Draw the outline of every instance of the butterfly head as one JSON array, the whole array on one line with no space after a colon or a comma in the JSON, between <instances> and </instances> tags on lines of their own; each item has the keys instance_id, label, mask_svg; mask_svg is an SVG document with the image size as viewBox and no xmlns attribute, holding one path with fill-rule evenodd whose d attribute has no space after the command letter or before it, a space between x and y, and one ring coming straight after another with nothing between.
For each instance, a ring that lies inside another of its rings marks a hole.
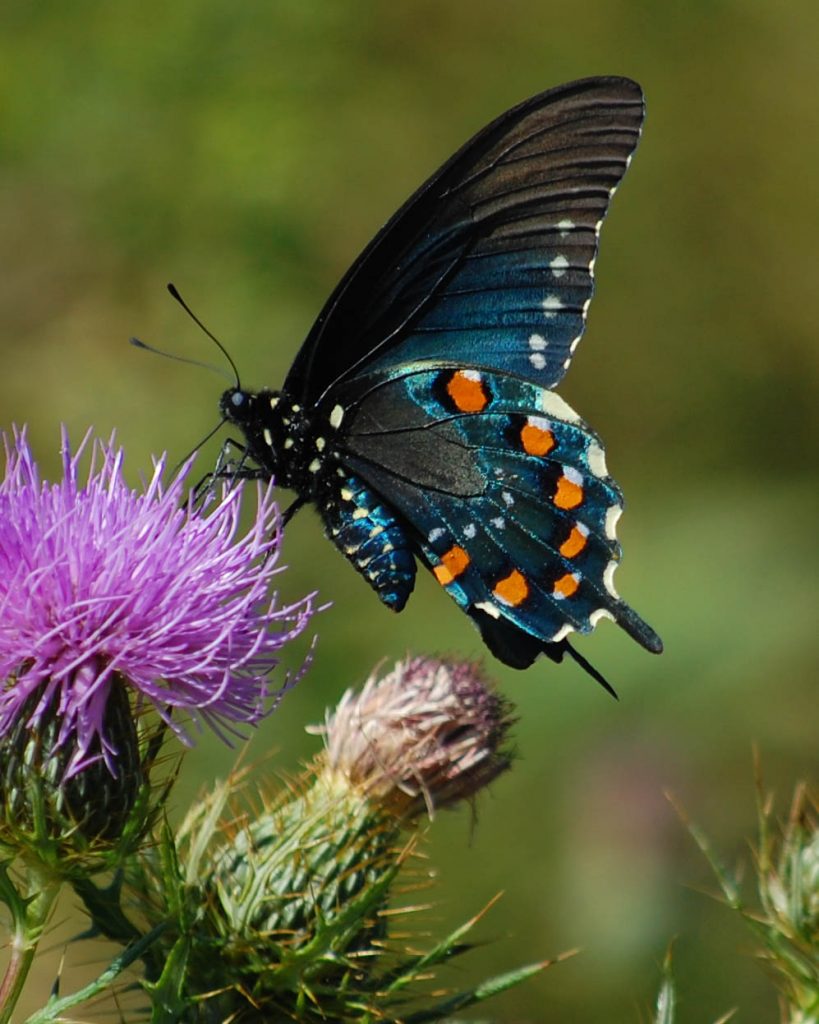
<instances>
[{"instance_id":1,"label":"butterfly head","mask_svg":"<svg viewBox=\"0 0 819 1024\"><path fill-rule=\"evenodd\" d=\"M224 421L234 424L243 432L247 455L258 464L264 475L275 476L278 483L300 489L304 486L303 478L308 481L315 476L315 472L307 472L303 465L309 426L300 405L291 401L285 393L264 389L258 392L247 391L239 387L233 387L223 393L220 402L220 410Z\"/></svg>"},{"instance_id":2,"label":"butterfly head","mask_svg":"<svg viewBox=\"0 0 819 1024\"><path fill-rule=\"evenodd\" d=\"M256 396L252 393L237 387L233 387L223 392L220 402L220 410L225 420L236 424L244 429L246 424L252 420L254 413L255 400Z\"/></svg>"}]
</instances>

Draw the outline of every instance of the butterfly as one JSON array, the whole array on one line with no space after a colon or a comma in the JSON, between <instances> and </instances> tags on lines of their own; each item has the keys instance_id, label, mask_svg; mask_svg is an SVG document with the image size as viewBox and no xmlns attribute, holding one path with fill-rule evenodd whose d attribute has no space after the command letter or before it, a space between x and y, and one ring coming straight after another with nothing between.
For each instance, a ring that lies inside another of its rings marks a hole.
<instances>
[{"instance_id":1,"label":"butterfly","mask_svg":"<svg viewBox=\"0 0 819 1024\"><path fill-rule=\"evenodd\" d=\"M643 93L637 83L622 77L597 77L569 83L534 96L503 114L474 136L407 200L357 258L328 299L278 391L229 388L220 399L221 415L245 435L237 475L275 480L298 495L288 514L309 501L317 506L327 534L390 609L400 612L411 594L420 561L480 631L489 650L504 663L522 670L542 654L558 662L568 653L608 689L605 679L567 641L571 632L589 633L601 619L612 619L648 651L661 652L661 638L618 595L612 579L622 553L614 531L623 506L621 491L609 474L601 440L554 390L568 368L585 326L601 224L640 137L644 113Z\"/></svg>"}]
</instances>

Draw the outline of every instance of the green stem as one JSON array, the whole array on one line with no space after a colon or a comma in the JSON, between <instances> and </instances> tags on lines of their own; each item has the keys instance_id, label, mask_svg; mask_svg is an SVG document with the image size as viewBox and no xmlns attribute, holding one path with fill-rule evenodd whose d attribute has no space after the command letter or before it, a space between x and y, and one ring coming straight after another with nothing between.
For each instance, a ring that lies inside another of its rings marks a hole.
<instances>
[{"instance_id":1,"label":"green stem","mask_svg":"<svg viewBox=\"0 0 819 1024\"><path fill-rule=\"evenodd\" d=\"M8 1024L22 992L40 940L52 909L61 888L61 880L37 861L27 861L27 878L31 895L24 899L17 897L11 906L13 920L11 942L11 957L0 987L0 1024Z\"/></svg>"}]
</instances>

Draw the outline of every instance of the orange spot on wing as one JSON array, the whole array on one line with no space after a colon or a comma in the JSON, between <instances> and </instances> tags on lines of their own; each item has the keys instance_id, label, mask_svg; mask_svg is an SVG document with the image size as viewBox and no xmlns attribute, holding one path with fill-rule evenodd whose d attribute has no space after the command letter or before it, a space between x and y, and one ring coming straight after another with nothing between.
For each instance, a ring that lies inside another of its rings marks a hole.
<instances>
[{"instance_id":1,"label":"orange spot on wing","mask_svg":"<svg viewBox=\"0 0 819 1024\"><path fill-rule=\"evenodd\" d=\"M433 567L433 573L440 584L446 586L452 582L465 571L471 560L467 552L461 546L455 545L441 557L441 564Z\"/></svg>"},{"instance_id":2,"label":"orange spot on wing","mask_svg":"<svg viewBox=\"0 0 819 1024\"><path fill-rule=\"evenodd\" d=\"M577 526L574 526L571 531L568 537L559 548L560 553L563 557L571 559L580 553L585 547L587 543L587 535L582 532Z\"/></svg>"},{"instance_id":3,"label":"orange spot on wing","mask_svg":"<svg viewBox=\"0 0 819 1024\"><path fill-rule=\"evenodd\" d=\"M523 603L529 595L529 587L526 578L515 568L508 576L498 581L493 590L496 597L506 604L515 607Z\"/></svg>"},{"instance_id":4,"label":"orange spot on wing","mask_svg":"<svg viewBox=\"0 0 819 1024\"><path fill-rule=\"evenodd\" d=\"M556 595L565 598L571 597L578 589L579 585L579 580L577 576L573 574L566 574L555 582L553 592Z\"/></svg>"},{"instance_id":5,"label":"orange spot on wing","mask_svg":"<svg viewBox=\"0 0 819 1024\"><path fill-rule=\"evenodd\" d=\"M473 413L482 411L488 405L489 397L482 380L476 375L468 375L463 371L456 371L448 381L446 390L458 410L462 412Z\"/></svg>"},{"instance_id":6,"label":"orange spot on wing","mask_svg":"<svg viewBox=\"0 0 819 1024\"><path fill-rule=\"evenodd\" d=\"M531 455L544 456L555 447L555 440L551 431L536 426L527 422L520 431L521 441L524 451Z\"/></svg>"},{"instance_id":7,"label":"orange spot on wing","mask_svg":"<svg viewBox=\"0 0 819 1024\"><path fill-rule=\"evenodd\" d=\"M565 509L571 509L576 507L582 503L583 499L583 489L581 485L570 480L564 475L558 480L557 489L554 498L554 503L558 508Z\"/></svg>"}]
</instances>

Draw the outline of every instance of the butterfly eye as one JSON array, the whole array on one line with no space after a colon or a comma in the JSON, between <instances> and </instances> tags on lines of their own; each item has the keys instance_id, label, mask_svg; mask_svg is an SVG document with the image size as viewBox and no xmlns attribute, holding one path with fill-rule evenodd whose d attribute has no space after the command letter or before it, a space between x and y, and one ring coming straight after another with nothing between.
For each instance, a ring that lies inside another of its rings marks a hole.
<instances>
[{"instance_id":1,"label":"butterfly eye","mask_svg":"<svg viewBox=\"0 0 819 1024\"><path fill-rule=\"evenodd\" d=\"M234 407L238 408L245 404L246 396L243 392L239 391L234 391L231 396L231 401Z\"/></svg>"}]
</instances>

